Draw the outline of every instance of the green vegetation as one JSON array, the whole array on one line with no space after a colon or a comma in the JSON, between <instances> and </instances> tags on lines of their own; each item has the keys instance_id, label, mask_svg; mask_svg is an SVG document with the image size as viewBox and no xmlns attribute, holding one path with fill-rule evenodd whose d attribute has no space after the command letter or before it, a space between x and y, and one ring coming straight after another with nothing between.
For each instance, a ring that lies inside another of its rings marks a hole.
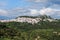
<instances>
[{"instance_id":1,"label":"green vegetation","mask_svg":"<svg viewBox=\"0 0 60 40\"><path fill-rule=\"evenodd\" d=\"M44 21L40 21L39 23L35 24L32 25L32 24L26 22L22 23L18 22L11 22L1 23L0 21L0 40L60 40L60 20L56 21L58 22L54 22Z\"/></svg>"},{"instance_id":2,"label":"green vegetation","mask_svg":"<svg viewBox=\"0 0 60 40\"><path fill-rule=\"evenodd\" d=\"M19 16L15 18L21 17L20 18L24 17L29 18L38 18L34 16Z\"/></svg>"}]
</instances>

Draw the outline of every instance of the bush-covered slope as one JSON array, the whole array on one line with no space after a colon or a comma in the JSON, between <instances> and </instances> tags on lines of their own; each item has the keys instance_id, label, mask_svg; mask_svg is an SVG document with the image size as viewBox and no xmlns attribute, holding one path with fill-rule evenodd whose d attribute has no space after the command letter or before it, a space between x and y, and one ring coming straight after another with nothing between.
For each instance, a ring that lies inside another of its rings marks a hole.
<instances>
[{"instance_id":1,"label":"bush-covered slope","mask_svg":"<svg viewBox=\"0 0 60 40\"><path fill-rule=\"evenodd\" d=\"M45 21L41 21L36 24L32 24L25 22L22 23L18 22L8 22L4 23L0 22L0 40L60 40L60 20L56 21L58 22L53 22Z\"/></svg>"}]
</instances>

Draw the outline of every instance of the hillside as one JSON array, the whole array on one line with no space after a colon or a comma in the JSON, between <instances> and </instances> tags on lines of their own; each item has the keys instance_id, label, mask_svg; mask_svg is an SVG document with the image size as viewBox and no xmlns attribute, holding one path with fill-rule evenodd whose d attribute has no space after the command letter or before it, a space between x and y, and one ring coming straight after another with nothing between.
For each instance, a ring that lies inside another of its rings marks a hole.
<instances>
[{"instance_id":1,"label":"hillside","mask_svg":"<svg viewBox=\"0 0 60 40\"><path fill-rule=\"evenodd\" d=\"M27 22L33 24L37 23L41 21L47 21L51 22L56 21L54 22L58 21L49 16L45 15L41 16L42 15L38 16L22 16L16 17L16 19L4 20L0 20L0 22L14 22L12 21L17 22Z\"/></svg>"},{"instance_id":2,"label":"hillside","mask_svg":"<svg viewBox=\"0 0 60 40\"><path fill-rule=\"evenodd\" d=\"M51 22L47 20L44 19L49 19L45 17L44 18L41 18L39 17L39 18L42 19L42 20L34 24L28 23L28 22L16 22L16 21L10 21L10 22L0 22L0 40L60 40L60 20L58 18L57 21L51 21ZM24 17L18 17L18 18L16 18L17 19L19 18L20 19L20 18L23 18L22 20L27 17L24 16ZM35 19L35 18L31 18L31 19ZM29 19L30 17L28 17ZM49 18L50 20L51 18ZM54 20L56 20L55 18ZM27 19L26 20L27 20ZM45 21L44 20L45 20Z\"/></svg>"}]
</instances>

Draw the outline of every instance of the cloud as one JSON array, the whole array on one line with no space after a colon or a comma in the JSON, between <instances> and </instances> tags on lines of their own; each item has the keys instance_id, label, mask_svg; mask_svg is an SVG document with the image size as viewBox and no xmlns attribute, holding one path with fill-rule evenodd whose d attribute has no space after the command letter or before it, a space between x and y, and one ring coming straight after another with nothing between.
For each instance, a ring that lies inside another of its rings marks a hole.
<instances>
[{"instance_id":1,"label":"cloud","mask_svg":"<svg viewBox=\"0 0 60 40\"><path fill-rule=\"evenodd\" d=\"M0 2L0 6L6 6L8 4L5 2Z\"/></svg>"},{"instance_id":2,"label":"cloud","mask_svg":"<svg viewBox=\"0 0 60 40\"><path fill-rule=\"evenodd\" d=\"M50 15L55 16L60 16L60 10L56 9L49 8L46 8L42 9L39 11L41 15L49 15L52 16Z\"/></svg>"},{"instance_id":3,"label":"cloud","mask_svg":"<svg viewBox=\"0 0 60 40\"><path fill-rule=\"evenodd\" d=\"M52 1L48 0L30 0L28 1L31 5L30 4L29 8L36 9L40 9L44 7L46 7L46 8L54 4L50 2Z\"/></svg>"},{"instance_id":4,"label":"cloud","mask_svg":"<svg viewBox=\"0 0 60 40\"><path fill-rule=\"evenodd\" d=\"M52 2L50 3L56 4L60 4L60 0L49 0Z\"/></svg>"},{"instance_id":5,"label":"cloud","mask_svg":"<svg viewBox=\"0 0 60 40\"><path fill-rule=\"evenodd\" d=\"M9 15L7 16L11 17L24 16L24 15L27 16L25 15L31 16L44 15L51 15L49 16L54 15L58 15L59 17L60 13L60 10L51 8L44 8L37 10L39 9L34 9L26 8L28 9L24 8L15 8L9 11L3 10L0 11L0 15Z\"/></svg>"},{"instance_id":6,"label":"cloud","mask_svg":"<svg viewBox=\"0 0 60 40\"><path fill-rule=\"evenodd\" d=\"M26 8L28 9L24 8L17 8L10 10L9 15L16 17L17 16L21 16L26 15L33 16L38 14L38 10L34 9Z\"/></svg>"},{"instance_id":7,"label":"cloud","mask_svg":"<svg viewBox=\"0 0 60 40\"><path fill-rule=\"evenodd\" d=\"M29 9L22 8L16 8L11 11L15 12L20 13L24 13Z\"/></svg>"},{"instance_id":8,"label":"cloud","mask_svg":"<svg viewBox=\"0 0 60 40\"><path fill-rule=\"evenodd\" d=\"M31 15L51 15L49 16L54 15L55 15L55 14L60 16L60 10L56 9L48 8L44 8L39 10L35 9L31 9L30 12Z\"/></svg>"},{"instance_id":9,"label":"cloud","mask_svg":"<svg viewBox=\"0 0 60 40\"><path fill-rule=\"evenodd\" d=\"M48 7L55 9L60 9L60 5L58 4L54 4Z\"/></svg>"},{"instance_id":10,"label":"cloud","mask_svg":"<svg viewBox=\"0 0 60 40\"><path fill-rule=\"evenodd\" d=\"M30 12L33 16L33 14L37 14L38 12L38 10L32 9L30 9Z\"/></svg>"},{"instance_id":11,"label":"cloud","mask_svg":"<svg viewBox=\"0 0 60 40\"><path fill-rule=\"evenodd\" d=\"M8 15L8 11L6 10L0 9L0 15L7 16Z\"/></svg>"},{"instance_id":12,"label":"cloud","mask_svg":"<svg viewBox=\"0 0 60 40\"><path fill-rule=\"evenodd\" d=\"M35 2L47 2L49 0L35 0Z\"/></svg>"},{"instance_id":13,"label":"cloud","mask_svg":"<svg viewBox=\"0 0 60 40\"><path fill-rule=\"evenodd\" d=\"M60 0L28 0L30 4L31 3L32 3L31 6L31 8L39 8L37 9L44 7L46 7L55 6L56 9L56 7L59 8L60 6L59 7L60 3ZM55 7L53 7L53 8L54 8Z\"/></svg>"},{"instance_id":14,"label":"cloud","mask_svg":"<svg viewBox=\"0 0 60 40\"><path fill-rule=\"evenodd\" d=\"M39 15L39 11L36 9L27 8L27 9L26 8L15 8L15 9L11 10L12 12L11 14L15 16L23 16L23 15L36 16L36 15ZM13 13L13 14L12 14Z\"/></svg>"},{"instance_id":15,"label":"cloud","mask_svg":"<svg viewBox=\"0 0 60 40\"><path fill-rule=\"evenodd\" d=\"M53 15L55 11L59 11L54 9L48 8L44 8L39 10L37 9L30 9L30 14L33 15Z\"/></svg>"},{"instance_id":16,"label":"cloud","mask_svg":"<svg viewBox=\"0 0 60 40\"><path fill-rule=\"evenodd\" d=\"M16 16L14 17L18 16L29 15L30 12L28 8L27 9L25 8L15 8L11 10L10 11L10 15L12 16Z\"/></svg>"},{"instance_id":17,"label":"cloud","mask_svg":"<svg viewBox=\"0 0 60 40\"><path fill-rule=\"evenodd\" d=\"M49 0L28 0L26 1L33 2L37 2L35 3L42 2L47 2Z\"/></svg>"},{"instance_id":18,"label":"cloud","mask_svg":"<svg viewBox=\"0 0 60 40\"><path fill-rule=\"evenodd\" d=\"M54 13L53 14L54 10L50 8L44 8L39 11L41 15L46 15L44 14L49 15L55 14Z\"/></svg>"}]
</instances>

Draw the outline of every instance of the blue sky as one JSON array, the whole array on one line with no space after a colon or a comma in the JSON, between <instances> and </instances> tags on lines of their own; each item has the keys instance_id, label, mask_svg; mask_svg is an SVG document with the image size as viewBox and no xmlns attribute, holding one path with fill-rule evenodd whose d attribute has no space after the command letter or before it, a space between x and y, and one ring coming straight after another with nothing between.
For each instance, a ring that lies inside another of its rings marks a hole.
<instances>
[{"instance_id":1,"label":"blue sky","mask_svg":"<svg viewBox=\"0 0 60 40\"><path fill-rule=\"evenodd\" d=\"M26 15L30 15L28 16L32 15L30 16L43 15L47 15L51 16L55 18L60 18L60 0L0 0L0 16L11 17L13 18L19 16Z\"/></svg>"}]
</instances>

